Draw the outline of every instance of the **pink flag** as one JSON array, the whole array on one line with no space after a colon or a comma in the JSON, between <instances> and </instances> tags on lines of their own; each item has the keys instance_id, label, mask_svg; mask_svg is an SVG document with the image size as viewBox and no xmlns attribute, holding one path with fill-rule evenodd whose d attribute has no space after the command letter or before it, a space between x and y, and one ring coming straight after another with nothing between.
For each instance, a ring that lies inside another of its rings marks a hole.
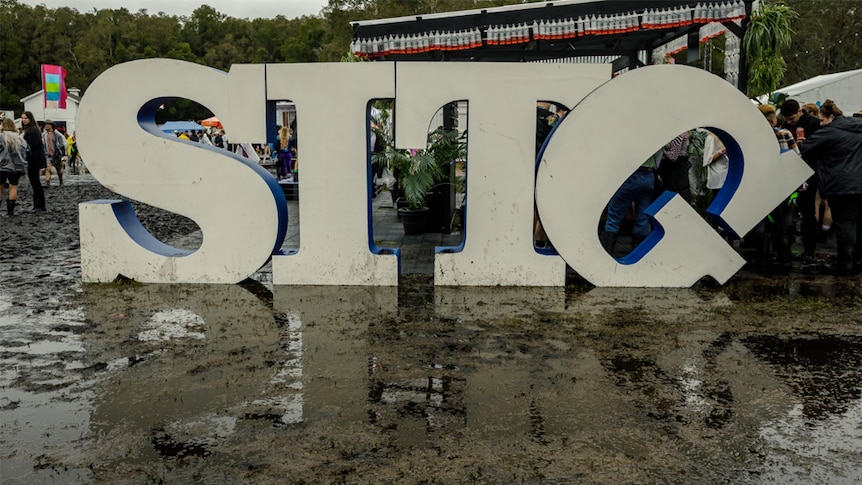
<instances>
[{"instance_id":1,"label":"pink flag","mask_svg":"<svg viewBox=\"0 0 862 485\"><path fill-rule=\"evenodd\" d=\"M41 73L44 97L44 108L53 108L66 109L67 95L65 80L66 72L62 66L41 64Z\"/></svg>"}]
</instances>

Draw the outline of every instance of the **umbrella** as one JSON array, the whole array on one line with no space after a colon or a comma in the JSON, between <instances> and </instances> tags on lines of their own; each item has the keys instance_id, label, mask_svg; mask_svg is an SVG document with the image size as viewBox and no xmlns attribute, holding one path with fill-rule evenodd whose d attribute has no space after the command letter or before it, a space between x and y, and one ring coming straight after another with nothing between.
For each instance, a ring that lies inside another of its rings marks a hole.
<instances>
[{"instance_id":1,"label":"umbrella","mask_svg":"<svg viewBox=\"0 0 862 485\"><path fill-rule=\"evenodd\" d=\"M221 123L218 118L219 117L214 116L213 117L203 120L199 123L203 126L211 127L215 127L221 129L223 128Z\"/></svg>"}]
</instances>

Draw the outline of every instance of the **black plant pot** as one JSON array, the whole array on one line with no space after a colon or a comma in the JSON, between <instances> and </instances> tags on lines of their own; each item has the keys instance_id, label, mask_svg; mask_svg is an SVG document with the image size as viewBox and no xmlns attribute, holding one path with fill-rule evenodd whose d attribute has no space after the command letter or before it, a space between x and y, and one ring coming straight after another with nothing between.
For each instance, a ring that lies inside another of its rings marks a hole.
<instances>
[{"instance_id":1,"label":"black plant pot","mask_svg":"<svg viewBox=\"0 0 862 485\"><path fill-rule=\"evenodd\" d=\"M430 212L427 219L427 225L426 232L449 234L451 233L451 223L455 208L455 197L454 186L449 183L442 183L434 186L431 190L427 192L425 200Z\"/></svg>"},{"instance_id":2,"label":"black plant pot","mask_svg":"<svg viewBox=\"0 0 862 485\"><path fill-rule=\"evenodd\" d=\"M427 219L429 211L428 207L424 207L419 209L413 209L401 208L397 210L404 229L405 235L411 235L424 234L426 230Z\"/></svg>"},{"instance_id":3,"label":"black plant pot","mask_svg":"<svg viewBox=\"0 0 862 485\"><path fill-rule=\"evenodd\" d=\"M396 210L397 219L400 223L401 219L401 214L400 209L403 209L407 207L407 203L405 198L402 196L403 197L399 197L392 202L394 202L394 206Z\"/></svg>"}]
</instances>

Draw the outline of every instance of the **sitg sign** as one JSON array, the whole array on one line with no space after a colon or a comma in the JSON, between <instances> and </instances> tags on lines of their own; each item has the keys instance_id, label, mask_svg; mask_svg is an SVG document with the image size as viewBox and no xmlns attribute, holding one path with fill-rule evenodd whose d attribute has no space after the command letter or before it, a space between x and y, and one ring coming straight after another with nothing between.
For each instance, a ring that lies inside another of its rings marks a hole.
<instances>
[{"instance_id":1,"label":"sitg sign","mask_svg":"<svg viewBox=\"0 0 862 485\"><path fill-rule=\"evenodd\" d=\"M395 98L397 147L425 147L429 121L441 106L454 101L467 100L469 133L465 238L462 247L435 254L435 284L450 286L564 286L566 264L596 286L687 287L708 274L723 284L742 267L744 261L678 194L666 193L648 209L654 229L634 261L619 261L603 250L596 231L605 203L643 161L680 133L703 126L717 134L727 147L731 162L727 182L707 211L734 233L745 234L812 173L793 152L781 153L771 128L747 98L719 77L690 67L666 65L641 68L612 79L609 65L397 62L233 65L229 73L178 60L150 59L113 66L95 80L80 103L77 137L95 179L118 194L192 219L203 231L202 245L192 252L163 244L144 229L127 202L116 200L93 201L80 204L81 263L84 282L111 281L119 274L145 283L234 283L243 280L271 260L275 285L398 285L399 254L374 245L368 190L368 112L371 99ZM175 98L192 99L218 115L232 142L265 142L276 100L293 100L301 123L302 182L300 246L294 254L280 254L288 220L286 200L275 178L256 164L222 150L178 139L158 130L154 114L165 101ZM553 100L574 107L551 137L536 170L534 151L536 100ZM535 206L559 255L540 254L534 249L532 231Z\"/></svg>"}]
</instances>

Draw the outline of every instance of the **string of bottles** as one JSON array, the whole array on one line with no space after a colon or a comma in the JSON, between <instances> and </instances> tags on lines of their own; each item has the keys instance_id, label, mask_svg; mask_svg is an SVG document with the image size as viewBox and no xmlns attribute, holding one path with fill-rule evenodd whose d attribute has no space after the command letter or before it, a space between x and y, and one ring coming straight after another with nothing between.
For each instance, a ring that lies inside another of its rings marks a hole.
<instances>
[{"instance_id":1,"label":"string of bottles","mask_svg":"<svg viewBox=\"0 0 862 485\"><path fill-rule=\"evenodd\" d=\"M653 63L663 63L665 58L675 55L689 48L686 37L680 37L653 49ZM700 42L703 43L711 39L724 35L727 31L726 27L722 24L718 23L711 23L709 24L704 24L699 28Z\"/></svg>"},{"instance_id":2,"label":"string of bottles","mask_svg":"<svg viewBox=\"0 0 862 485\"><path fill-rule=\"evenodd\" d=\"M697 24L730 21L739 21L745 18L745 4L737 1L735 2L703 3L698 3L694 9L693 14L693 22Z\"/></svg>"},{"instance_id":3,"label":"string of bottles","mask_svg":"<svg viewBox=\"0 0 862 485\"><path fill-rule=\"evenodd\" d=\"M745 17L745 4L740 0L721 2L702 2L693 7L687 6L662 9L647 9L642 12L582 16L577 18L543 19L528 23L505 25L492 25L482 28L452 31L438 31L410 34L393 34L372 38L358 38L352 42L351 49L357 56L371 58L400 54L415 54L433 51L451 51L471 49L486 45L493 46L525 44L533 40L560 40L592 35L617 35L643 29L667 29L688 26L694 24L708 24L716 22L738 21Z\"/></svg>"},{"instance_id":4,"label":"string of bottles","mask_svg":"<svg viewBox=\"0 0 862 485\"><path fill-rule=\"evenodd\" d=\"M357 39L352 42L351 49L357 56L370 58L398 54L415 54L433 51L450 51L463 50L480 47L482 43L482 34L478 27L474 29L442 32L438 31L420 34L390 35L368 39Z\"/></svg>"},{"instance_id":5,"label":"string of bottles","mask_svg":"<svg viewBox=\"0 0 862 485\"><path fill-rule=\"evenodd\" d=\"M728 36L725 47L725 77L727 81L738 88L742 88L739 84L740 48L741 43L740 39L734 36Z\"/></svg>"}]
</instances>

